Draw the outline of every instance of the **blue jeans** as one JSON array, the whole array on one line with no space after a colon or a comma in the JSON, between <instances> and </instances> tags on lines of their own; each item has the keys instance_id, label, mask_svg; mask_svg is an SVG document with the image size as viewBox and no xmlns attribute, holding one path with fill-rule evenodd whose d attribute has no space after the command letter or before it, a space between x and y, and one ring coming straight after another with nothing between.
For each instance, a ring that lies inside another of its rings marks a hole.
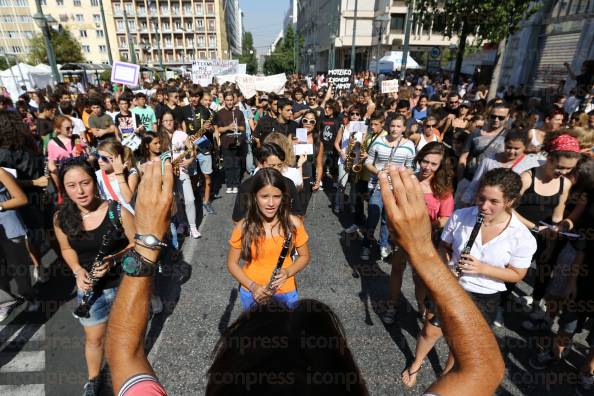
<instances>
[{"instance_id":1,"label":"blue jeans","mask_svg":"<svg viewBox=\"0 0 594 396\"><path fill-rule=\"evenodd\" d=\"M383 203L380 189L376 188L371 195L368 208L368 215L363 246L369 248L377 225L381 219L379 246L382 247L388 247L390 243L389 240L389 235L385 213L383 209Z\"/></svg>"},{"instance_id":2,"label":"blue jeans","mask_svg":"<svg viewBox=\"0 0 594 396\"><path fill-rule=\"evenodd\" d=\"M299 298L296 290L290 292L281 294L280 293L274 294L272 298L281 303L285 305L290 309L292 309L296 307ZM248 311L257 304L251 292L247 290L240 286L240 299L244 311Z\"/></svg>"}]
</instances>

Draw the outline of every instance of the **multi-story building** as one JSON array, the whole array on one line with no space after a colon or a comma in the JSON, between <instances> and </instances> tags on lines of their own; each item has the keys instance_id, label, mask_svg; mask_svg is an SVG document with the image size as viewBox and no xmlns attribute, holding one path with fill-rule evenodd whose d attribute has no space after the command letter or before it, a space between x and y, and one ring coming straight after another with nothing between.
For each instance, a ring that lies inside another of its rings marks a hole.
<instances>
[{"instance_id":1,"label":"multi-story building","mask_svg":"<svg viewBox=\"0 0 594 396\"><path fill-rule=\"evenodd\" d=\"M580 67L583 61L594 58L594 2L586 0L543 0L541 4L541 8L528 20L523 23L521 29L509 38L501 74L500 85L507 86L512 85L516 86L525 85L533 92L537 94L549 89L555 91L559 88L561 82L566 80L566 91L574 86L575 82L569 79L567 71L563 64L567 61L575 74L580 74Z\"/></svg>"},{"instance_id":2,"label":"multi-story building","mask_svg":"<svg viewBox=\"0 0 594 396\"><path fill-rule=\"evenodd\" d=\"M42 7L43 11L46 16L51 16L61 25L69 29L72 35L81 45L82 54L87 61L95 63L109 63L109 43L113 43L115 39L115 34L113 20L110 10L111 8L111 0L46 0L42 0ZM105 14L107 30L107 36L103 23L100 9L101 1L102 1L105 8ZM31 15L36 14L36 7L35 0L28 0ZM118 58L112 44L111 47L113 57L117 60ZM36 33L40 33L39 28Z\"/></svg>"},{"instance_id":3,"label":"multi-story building","mask_svg":"<svg viewBox=\"0 0 594 396\"><path fill-rule=\"evenodd\" d=\"M239 7L239 0L224 0L224 10L227 33L228 45L232 55L240 55L242 51L242 44L241 46L242 36L241 15Z\"/></svg>"},{"instance_id":4,"label":"multi-story building","mask_svg":"<svg viewBox=\"0 0 594 396\"><path fill-rule=\"evenodd\" d=\"M355 70L367 69L374 59L381 58L386 51L401 49L405 34L405 23L408 9L405 1L387 0L330 0L322 2L314 0L300 0L299 5L299 17L297 23L297 30L304 38L302 71L309 71L313 68L317 71L324 71L330 68L350 67L354 34L355 58ZM445 48L459 41L457 37L448 38L443 35L443 21L433 20L425 24L418 18L414 18L409 41L411 56L422 64L427 57L427 53L434 47Z\"/></svg>"},{"instance_id":5,"label":"multi-story building","mask_svg":"<svg viewBox=\"0 0 594 396\"><path fill-rule=\"evenodd\" d=\"M229 54L222 0L172 0L168 1L146 0L112 0L112 8L116 39L114 43L119 56L123 60L131 60L129 42L133 43L137 61L143 64L149 64L158 65L162 61L165 66L174 66L187 65L196 59L229 59Z\"/></svg>"},{"instance_id":6,"label":"multi-story building","mask_svg":"<svg viewBox=\"0 0 594 396\"><path fill-rule=\"evenodd\" d=\"M24 56L29 52L29 39L39 32L32 18L28 4L33 0L0 0L0 52L7 55ZM9 62L14 62L14 59Z\"/></svg>"}]
</instances>

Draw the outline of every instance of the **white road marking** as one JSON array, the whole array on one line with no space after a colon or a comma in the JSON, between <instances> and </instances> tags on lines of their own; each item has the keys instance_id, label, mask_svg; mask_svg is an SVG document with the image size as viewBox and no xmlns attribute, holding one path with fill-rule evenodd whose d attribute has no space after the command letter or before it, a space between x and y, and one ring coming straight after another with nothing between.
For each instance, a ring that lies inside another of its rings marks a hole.
<instances>
[{"instance_id":1,"label":"white road marking","mask_svg":"<svg viewBox=\"0 0 594 396\"><path fill-rule=\"evenodd\" d=\"M29 384L27 385L0 385L0 394L10 396L45 396L45 384Z\"/></svg>"},{"instance_id":2,"label":"white road marking","mask_svg":"<svg viewBox=\"0 0 594 396\"><path fill-rule=\"evenodd\" d=\"M11 360L0 368L0 373L34 372L45 371L45 351L20 351ZM4 361L13 353L7 352L0 352L0 361Z\"/></svg>"},{"instance_id":3,"label":"white road marking","mask_svg":"<svg viewBox=\"0 0 594 396\"><path fill-rule=\"evenodd\" d=\"M45 329L45 325L29 324L22 325L8 324L9 325L0 326L0 351L8 344L13 343L22 344L20 343L32 341L41 342L45 341L46 334ZM7 340L3 334L10 335Z\"/></svg>"}]
</instances>

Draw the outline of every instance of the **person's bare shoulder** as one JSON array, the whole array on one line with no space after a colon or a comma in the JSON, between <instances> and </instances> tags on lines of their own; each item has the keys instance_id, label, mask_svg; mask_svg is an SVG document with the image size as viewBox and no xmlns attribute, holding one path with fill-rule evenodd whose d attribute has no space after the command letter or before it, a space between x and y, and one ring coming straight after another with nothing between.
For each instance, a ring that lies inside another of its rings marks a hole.
<instances>
[{"instance_id":1,"label":"person's bare shoulder","mask_svg":"<svg viewBox=\"0 0 594 396\"><path fill-rule=\"evenodd\" d=\"M291 215L290 214L290 219L293 225L297 228L301 227L303 225L303 221L302 220L299 216Z\"/></svg>"}]
</instances>

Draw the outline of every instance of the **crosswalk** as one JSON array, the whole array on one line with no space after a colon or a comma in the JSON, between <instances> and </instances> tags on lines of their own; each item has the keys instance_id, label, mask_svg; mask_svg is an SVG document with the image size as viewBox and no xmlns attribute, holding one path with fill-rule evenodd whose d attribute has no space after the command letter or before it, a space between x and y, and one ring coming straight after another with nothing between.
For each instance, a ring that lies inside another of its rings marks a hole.
<instances>
[{"instance_id":1,"label":"crosswalk","mask_svg":"<svg viewBox=\"0 0 594 396\"><path fill-rule=\"evenodd\" d=\"M23 324L11 324L0 326L0 396L40 396L45 395L45 383L26 383L32 379L41 379L46 368L46 358L44 348L46 337L46 329L45 324L27 323Z\"/></svg>"}]
</instances>

